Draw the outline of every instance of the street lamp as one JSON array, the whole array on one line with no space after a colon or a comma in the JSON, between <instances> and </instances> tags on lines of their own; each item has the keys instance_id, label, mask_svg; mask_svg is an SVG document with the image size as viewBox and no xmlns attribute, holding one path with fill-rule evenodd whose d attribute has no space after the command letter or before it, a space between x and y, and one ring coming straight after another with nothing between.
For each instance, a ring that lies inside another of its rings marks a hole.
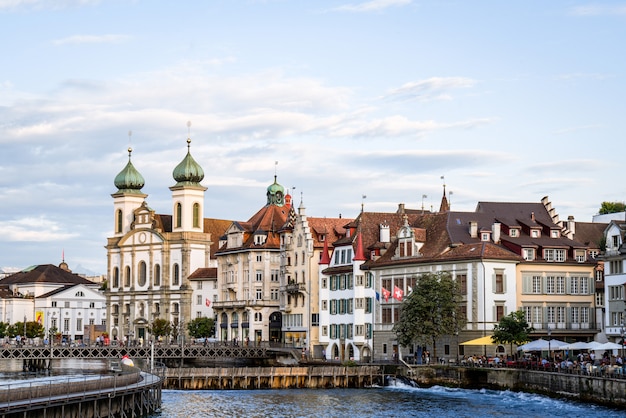
<instances>
[{"instance_id":1,"label":"street lamp","mask_svg":"<svg viewBox=\"0 0 626 418\"><path fill-rule=\"evenodd\" d=\"M547 332L548 336L549 350L549 354L548 356L551 363L552 363L551 348L551 333L552 331L550 327L548 327Z\"/></svg>"}]
</instances>

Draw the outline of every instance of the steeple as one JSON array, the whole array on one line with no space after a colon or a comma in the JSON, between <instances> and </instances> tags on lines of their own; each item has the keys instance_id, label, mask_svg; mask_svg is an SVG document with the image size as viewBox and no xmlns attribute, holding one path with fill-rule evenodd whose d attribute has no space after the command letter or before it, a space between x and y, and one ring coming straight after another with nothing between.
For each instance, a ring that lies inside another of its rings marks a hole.
<instances>
[{"instance_id":1,"label":"steeple","mask_svg":"<svg viewBox=\"0 0 626 418\"><path fill-rule=\"evenodd\" d=\"M446 212L450 211L450 207L446 196L446 187L445 182L444 180L443 187L443 194L439 210L439 212ZM444 178L444 176L441 176L442 181Z\"/></svg>"},{"instance_id":2,"label":"steeple","mask_svg":"<svg viewBox=\"0 0 626 418\"><path fill-rule=\"evenodd\" d=\"M177 165L173 172L173 177L177 184L173 187L180 186L201 186L199 183L203 180L204 176L203 168L194 160L190 153L190 147L191 139L187 138L187 144L188 150L186 155L182 161Z\"/></svg>"},{"instance_id":3,"label":"steeple","mask_svg":"<svg viewBox=\"0 0 626 418\"><path fill-rule=\"evenodd\" d=\"M190 150L191 139L189 134L187 141L187 154L173 171L173 178L177 183L170 187L172 194L173 216L172 231L177 232L188 231L203 232L204 226L204 193L208 189L200 184L204 177L204 173L199 164L195 161L191 155ZM186 124L190 128L191 122Z\"/></svg>"},{"instance_id":4,"label":"steeple","mask_svg":"<svg viewBox=\"0 0 626 418\"><path fill-rule=\"evenodd\" d=\"M141 194L141 189L145 183L143 176L136 170L131 161L132 149L130 146L128 149L128 162L122 171L118 173L114 180L114 184L118 189L118 193L122 193Z\"/></svg>"}]
</instances>

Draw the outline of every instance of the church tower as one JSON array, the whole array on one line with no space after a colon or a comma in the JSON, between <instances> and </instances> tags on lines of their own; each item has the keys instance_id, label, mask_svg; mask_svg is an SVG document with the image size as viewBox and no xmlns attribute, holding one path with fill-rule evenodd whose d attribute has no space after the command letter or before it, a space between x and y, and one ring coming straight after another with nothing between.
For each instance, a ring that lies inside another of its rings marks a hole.
<instances>
[{"instance_id":1,"label":"church tower","mask_svg":"<svg viewBox=\"0 0 626 418\"><path fill-rule=\"evenodd\" d=\"M203 232L204 206L204 192L208 189L200 184L204 177L204 173L201 167L193 158L190 153L190 147L191 139L187 138L188 151L186 156L176 167L173 172L173 178L177 183L171 187L173 208L172 216L172 232Z\"/></svg>"},{"instance_id":2,"label":"church tower","mask_svg":"<svg viewBox=\"0 0 626 418\"><path fill-rule=\"evenodd\" d=\"M131 161L132 148L128 148L129 159L127 164L124 168L115 178L114 183L118 190L117 192L112 194L114 201L114 236L119 237L129 232L134 221L134 211L141 206L147 196L141 190L145 183L144 179L140 173L136 170Z\"/></svg>"}]
</instances>

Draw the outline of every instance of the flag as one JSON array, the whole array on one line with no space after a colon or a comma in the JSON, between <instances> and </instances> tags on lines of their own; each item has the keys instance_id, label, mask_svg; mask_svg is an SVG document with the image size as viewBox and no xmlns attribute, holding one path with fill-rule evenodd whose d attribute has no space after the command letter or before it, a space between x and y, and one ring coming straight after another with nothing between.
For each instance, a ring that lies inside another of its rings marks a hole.
<instances>
[{"instance_id":1,"label":"flag","mask_svg":"<svg viewBox=\"0 0 626 418\"><path fill-rule=\"evenodd\" d=\"M383 297L385 300L387 302L391 293L390 291L383 287L382 289L382 293Z\"/></svg>"},{"instance_id":2,"label":"flag","mask_svg":"<svg viewBox=\"0 0 626 418\"><path fill-rule=\"evenodd\" d=\"M394 286L393 298L397 299L398 301L402 301L403 295L403 290L396 286Z\"/></svg>"},{"instance_id":3,"label":"flag","mask_svg":"<svg viewBox=\"0 0 626 418\"><path fill-rule=\"evenodd\" d=\"M208 297L207 299L206 297L205 302L206 306L209 307L210 307L211 302Z\"/></svg>"},{"instance_id":4,"label":"flag","mask_svg":"<svg viewBox=\"0 0 626 418\"><path fill-rule=\"evenodd\" d=\"M376 296L376 300L379 301L380 301L380 296L379 292L375 292Z\"/></svg>"},{"instance_id":5,"label":"flag","mask_svg":"<svg viewBox=\"0 0 626 418\"><path fill-rule=\"evenodd\" d=\"M407 286L407 290L409 295L412 293L413 289L411 286Z\"/></svg>"}]
</instances>

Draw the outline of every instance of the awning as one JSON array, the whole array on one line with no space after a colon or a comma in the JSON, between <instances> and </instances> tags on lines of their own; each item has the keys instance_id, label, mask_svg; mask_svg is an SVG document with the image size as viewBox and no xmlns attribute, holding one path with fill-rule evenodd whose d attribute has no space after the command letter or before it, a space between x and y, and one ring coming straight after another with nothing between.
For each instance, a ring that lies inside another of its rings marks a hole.
<instances>
[{"instance_id":1,"label":"awning","mask_svg":"<svg viewBox=\"0 0 626 418\"><path fill-rule=\"evenodd\" d=\"M459 344L462 345L479 345L477 346L484 345L488 345L493 346L498 345L492 341L492 336L490 335L482 337L478 338L461 343Z\"/></svg>"}]
</instances>

